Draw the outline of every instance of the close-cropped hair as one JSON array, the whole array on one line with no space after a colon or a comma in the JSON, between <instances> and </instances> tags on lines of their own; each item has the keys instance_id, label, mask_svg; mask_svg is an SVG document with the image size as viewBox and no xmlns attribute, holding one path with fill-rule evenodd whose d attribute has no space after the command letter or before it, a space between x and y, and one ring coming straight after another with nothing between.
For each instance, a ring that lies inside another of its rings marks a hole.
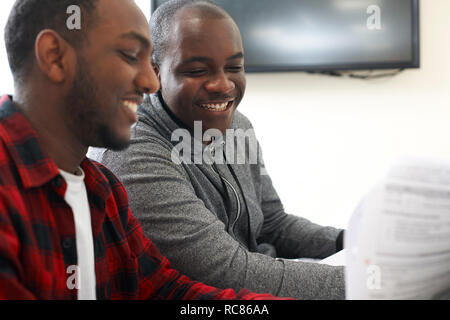
<instances>
[{"instance_id":1,"label":"close-cropped hair","mask_svg":"<svg viewBox=\"0 0 450 320\"><path fill-rule=\"evenodd\" d=\"M226 18L231 18L231 16L222 8L213 2L208 0L172 0L164 3L155 10L150 19L151 35L154 49L153 52L153 61L156 65L160 65L166 53L170 34L174 19L177 13L183 9L191 7L197 9L200 17L217 19Z\"/></svg>"},{"instance_id":2,"label":"close-cropped hair","mask_svg":"<svg viewBox=\"0 0 450 320\"><path fill-rule=\"evenodd\" d=\"M96 19L96 7L99 0L16 0L16 1L10 13L5 29L4 36L8 59L11 71L16 82L22 82L27 76L32 64L32 58L34 51L35 42L38 35L42 30L49 29L54 30L72 46L77 49L82 47L87 41L87 33L94 24ZM70 16L67 11L69 7L74 5L79 6L81 14L81 29L70 30L67 25L67 20Z\"/></svg>"}]
</instances>

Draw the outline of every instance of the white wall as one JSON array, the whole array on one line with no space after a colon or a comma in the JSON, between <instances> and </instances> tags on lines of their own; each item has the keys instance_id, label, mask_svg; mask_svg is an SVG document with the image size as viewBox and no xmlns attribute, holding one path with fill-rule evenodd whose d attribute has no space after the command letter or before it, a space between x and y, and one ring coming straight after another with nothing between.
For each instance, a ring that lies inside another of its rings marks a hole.
<instances>
[{"instance_id":1,"label":"white wall","mask_svg":"<svg viewBox=\"0 0 450 320\"><path fill-rule=\"evenodd\" d=\"M239 109L252 120L258 137L262 145L268 171L283 202L287 212L300 215L322 224L346 227L350 215L363 195L381 176L385 168L395 157L403 155L419 155L450 159L450 18L450 0L421 0L421 69L409 70L393 78L366 81L346 78L338 78L300 73L260 74L249 74L246 95Z\"/></svg>"},{"instance_id":2,"label":"white wall","mask_svg":"<svg viewBox=\"0 0 450 320\"><path fill-rule=\"evenodd\" d=\"M299 73L269 74L249 74L246 95L239 109L252 120L263 148L267 168L288 212L301 215L321 224L345 227L348 219L360 198L381 175L387 164L397 156L411 154L444 158L450 158L450 56L450 18L450 0L421 0L421 43L422 67L418 70L409 70L393 78L368 81L336 78ZM3 27L14 0L1 0L0 5L0 67L1 93L14 93L3 42ZM145 13L149 14L149 0L136 0Z\"/></svg>"},{"instance_id":3,"label":"white wall","mask_svg":"<svg viewBox=\"0 0 450 320\"><path fill-rule=\"evenodd\" d=\"M0 85L1 83L0 91L0 95L7 94L14 94L14 89L12 77L9 67L4 42L4 28L11 9L15 1L11 0L2 0L0 3Z\"/></svg>"}]
</instances>

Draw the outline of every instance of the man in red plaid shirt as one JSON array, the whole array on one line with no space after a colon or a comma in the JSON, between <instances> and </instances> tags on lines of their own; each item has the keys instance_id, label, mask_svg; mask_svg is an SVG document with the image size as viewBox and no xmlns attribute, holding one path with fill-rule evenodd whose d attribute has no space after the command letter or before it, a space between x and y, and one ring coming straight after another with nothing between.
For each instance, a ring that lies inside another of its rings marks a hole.
<instances>
[{"instance_id":1,"label":"man in red plaid shirt","mask_svg":"<svg viewBox=\"0 0 450 320\"><path fill-rule=\"evenodd\" d=\"M153 243L142 234L141 226L129 211L127 194L123 186L107 168L84 157L90 145L120 150L128 146L131 125L137 121L136 108L142 102L143 94L158 91L159 84L150 60L152 49L149 27L145 17L132 0L17 0L6 25L5 38L9 62L14 77L16 96L2 96L0 105L0 299L273 299L270 295L252 293L246 290L235 293L232 289L220 290L191 280L170 268L168 260L161 255Z\"/></svg>"}]
</instances>

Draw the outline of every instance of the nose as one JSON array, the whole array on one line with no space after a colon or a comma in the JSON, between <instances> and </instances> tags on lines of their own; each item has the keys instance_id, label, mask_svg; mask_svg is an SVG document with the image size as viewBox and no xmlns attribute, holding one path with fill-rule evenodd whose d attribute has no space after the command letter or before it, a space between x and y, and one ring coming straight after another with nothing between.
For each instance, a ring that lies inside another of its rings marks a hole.
<instances>
[{"instance_id":1,"label":"nose","mask_svg":"<svg viewBox=\"0 0 450 320\"><path fill-rule=\"evenodd\" d=\"M227 73L223 72L217 72L216 74L212 75L210 79L205 83L205 89L210 92L221 93L230 93L234 88L235 90L235 83L231 80L229 78L227 74Z\"/></svg>"},{"instance_id":2,"label":"nose","mask_svg":"<svg viewBox=\"0 0 450 320\"><path fill-rule=\"evenodd\" d=\"M140 68L135 80L135 84L140 91L146 94L150 94L158 91L160 87L159 79L158 78L152 65L150 61L143 64L144 65Z\"/></svg>"}]
</instances>

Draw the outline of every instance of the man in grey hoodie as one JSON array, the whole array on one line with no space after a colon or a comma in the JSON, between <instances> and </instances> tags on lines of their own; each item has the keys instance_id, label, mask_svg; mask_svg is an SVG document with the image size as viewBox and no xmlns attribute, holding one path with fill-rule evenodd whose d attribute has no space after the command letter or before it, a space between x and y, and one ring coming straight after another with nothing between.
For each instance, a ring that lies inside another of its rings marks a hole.
<instances>
[{"instance_id":1,"label":"man in grey hoodie","mask_svg":"<svg viewBox=\"0 0 450 320\"><path fill-rule=\"evenodd\" d=\"M245 92L244 53L239 29L233 20L222 8L206 0L172 0L159 7L151 18L152 39L154 44L153 61L162 86L160 91L148 97L138 111L139 120L132 132L131 145L127 150L119 152L108 150L91 150L89 155L105 164L123 181L130 198L130 207L143 226L144 231L169 259L174 267L192 278L217 287L246 288L256 292L268 292L275 295L295 297L301 299L344 299L344 267L293 261L297 258L324 258L342 249L343 230L320 226L300 217L285 213L281 202L264 167L259 146L248 119L236 110Z\"/></svg>"}]
</instances>

